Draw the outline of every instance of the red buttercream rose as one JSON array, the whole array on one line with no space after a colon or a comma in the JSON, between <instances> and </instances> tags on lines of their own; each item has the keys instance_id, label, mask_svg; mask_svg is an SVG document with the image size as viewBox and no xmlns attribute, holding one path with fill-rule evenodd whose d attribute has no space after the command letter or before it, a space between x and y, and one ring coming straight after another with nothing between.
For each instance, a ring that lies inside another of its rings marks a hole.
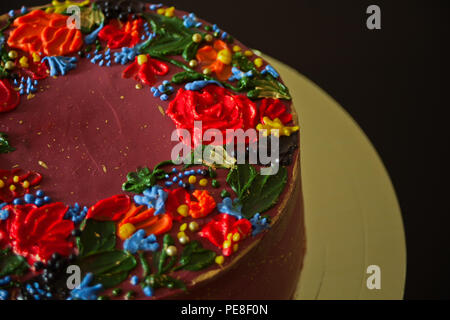
<instances>
[{"instance_id":1,"label":"red buttercream rose","mask_svg":"<svg viewBox=\"0 0 450 320\"><path fill-rule=\"evenodd\" d=\"M194 135L194 122L198 121L202 121L202 137L205 132L210 129L217 129L221 131L223 136L223 143L229 143L226 139L226 132L228 129L233 130L241 129L246 130L255 128L257 121L257 108L255 104L245 96L241 95L236 95L224 88L214 85L210 85L199 91L189 91L182 88L178 91L176 98L171 102L167 111L168 116L174 121L178 129L188 130L191 134L193 147L195 147L201 144L201 137L197 134Z\"/></svg>"},{"instance_id":2,"label":"red buttercream rose","mask_svg":"<svg viewBox=\"0 0 450 320\"><path fill-rule=\"evenodd\" d=\"M287 107L278 99L273 99L270 98L262 100L260 107L260 120L263 125L265 123L263 119L265 117L269 117L271 120L280 119L284 125L285 125L292 121L293 118Z\"/></svg>"},{"instance_id":3,"label":"red buttercream rose","mask_svg":"<svg viewBox=\"0 0 450 320\"><path fill-rule=\"evenodd\" d=\"M73 250L73 243L70 239L71 234L75 227L72 221L63 219L69 207L61 203L54 203L40 207L33 205L10 205L3 208L9 211L9 218L0 224L0 235L3 235L1 241L2 246L6 244L10 245L15 253L26 258L31 265L36 261L48 262L53 253L58 253L64 256L69 255Z\"/></svg>"}]
</instances>

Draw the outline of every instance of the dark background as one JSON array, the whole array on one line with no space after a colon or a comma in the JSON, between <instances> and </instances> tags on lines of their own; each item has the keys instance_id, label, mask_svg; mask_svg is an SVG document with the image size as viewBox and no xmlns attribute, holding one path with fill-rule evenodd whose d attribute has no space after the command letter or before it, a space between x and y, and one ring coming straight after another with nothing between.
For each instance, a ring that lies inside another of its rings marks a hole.
<instances>
[{"instance_id":1,"label":"dark background","mask_svg":"<svg viewBox=\"0 0 450 320\"><path fill-rule=\"evenodd\" d=\"M280 60L295 68L321 87L340 103L357 121L371 140L380 154L391 176L399 198L405 224L408 252L408 266L405 299L450 299L450 253L449 210L446 200L448 187L444 172L449 144L445 138L448 126L445 111L449 106L448 99L444 96L448 88L448 72L446 59L450 56L446 44L449 40L449 1L432 1L300 0L278 0L274 1L236 0L221 1L215 0L166 0L165 4L196 13L200 17L217 24L246 44ZM380 5L382 14L382 30L371 31L366 28L367 7L373 4ZM49 3L50 0L17 0L0 2L0 13L25 5L29 6Z\"/></svg>"}]
</instances>

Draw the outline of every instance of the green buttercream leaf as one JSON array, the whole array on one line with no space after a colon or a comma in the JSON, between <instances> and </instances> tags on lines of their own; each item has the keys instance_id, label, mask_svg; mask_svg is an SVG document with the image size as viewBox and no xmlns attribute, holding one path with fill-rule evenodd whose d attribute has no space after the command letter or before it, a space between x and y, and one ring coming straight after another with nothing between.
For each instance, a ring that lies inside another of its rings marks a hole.
<instances>
[{"instance_id":1,"label":"green buttercream leaf","mask_svg":"<svg viewBox=\"0 0 450 320\"><path fill-rule=\"evenodd\" d=\"M213 264L216 256L216 253L212 251L204 249L201 244L197 241L193 241L188 244L184 249L179 262L180 266L176 268L177 270L181 269L189 271L199 271L209 267Z\"/></svg>"},{"instance_id":2,"label":"green buttercream leaf","mask_svg":"<svg viewBox=\"0 0 450 320\"><path fill-rule=\"evenodd\" d=\"M129 272L135 268L137 264L135 257L125 251L115 250L99 253L95 255L84 258L80 261L80 267L83 273L94 273L94 283L101 283L104 289L111 288L120 284L128 277Z\"/></svg>"},{"instance_id":3,"label":"green buttercream leaf","mask_svg":"<svg viewBox=\"0 0 450 320\"><path fill-rule=\"evenodd\" d=\"M254 89L249 91L247 95L251 99L271 98L276 99L283 99L290 100L291 98L288 88L269 74L262 78L255 77L254 79L249 79L247 86Z\"/></svg>"},{"instance_id":4,"label":"green buttercream leaf","mask_svg":"<svg viewBox=\"0 0 450 320\"><path fill-rule=\"evenodd\" d=\"M149 285L154 289L166 288L173 289L181 289L185 291L187 290L187 289L184 283L180 280L171 277L166 275L151 275L147 277L146 277L145 281L143 285L143 286L148 285Z\"/></svg>"},{"instance_id":5,"label":"green buttercream leaf","mask_svg":"<svg viewBox=\"0 0 450 320\"><path fill-rule=\"evenodd\" d=\"M124 191L139 194L143 193L146 189L150 188L156 184L159 180L165 179L166 172L160 168L169 165L173 165L173 161L164 161L156 166L152 172L149 168L138 169L136 172L132 172L127 175L127 181L123 184L122 188Z\"/></svg>"},{"instance_id":6,"label":"green buttercream leaf","mask_svg":"<svg viewBox=\"0 0 450 320\"><path fill-rule=\"evenodd\" d=\"M174 239L168 234L164 236L163 245L161 251L154 253L153 259L155 266L157 270L157 274L160 275L164 274L168 272L172 269L175 264L177 260L177 256L171 257L170 258L168 254L167 256L166 250L169 246L173 246L175 244Z\"/></svg>"},{"instance_id":7,"label":"green buttercream leaf","mask_svg":"<svg viewBox=\"0 0 450 320\"><path fill-rule=\"evenodd\" d=\"M176 17L167 17L162 15L147 13L142 16L151 24L152 30L157 35L147 46L142 49L142 53L147 53L152 56L156 56L160 55L163 56L182 55L185 60L188 61L194 57L198 49L198 44L193 43L192 37L195 32L185 27L182 20Z\"/></svg>"},{"instance_id":8,"label":"green buttercream leaf","mask_svg":"<svg viewBox=\"0 0 450 320\"><path fill-rule=\"evenodd\" d=\"M79 251L79 256L82 258L101 253L113 250L116 244L116 230L115 223L111 221L101 222L89 219L86 222L84 226L80 237L77 238L77 244Z\"/></svg>"},{"instance_id":9,"label":"green buttercream leaf","mask_svg":"<svg viewBox=\"0 0 450 320\"><path fill-rule=\"evenodd\" d=\"M0 153L7 153L15 151L15 148L11 147L9 142L8 140L8 136L5 134L0 132Z\"/></svg>"},{"instance_id":10,"label":"green buttercream leaf","mask_svg":"<svg viewBox=\"0 0 450 320\"><path fill-rule=\"evenodd\" d=\"M248 164L242 164L238 165L230 171L227 178L227 182L233 190L237 195L239 199L242 199L248 189L258 175L256 169L252 166Z\"/></svg>"},{"instance_id":11,"label":"green buttercream leaf","mask_svg":"<svg viewBox=\"0 0 450 320\"><path fill-rule=\"evenodd\" d=\"M23 275L29 268L29 267L25 259L21 256L16 255L12 253L8 248L4 250L0 250L0 278L9 275Z\"/></svg>"},{"instance_id":12,"label":"green buttercream leaf","mask_svg":"<svg viewBox=\"0 0 450 320\"><path fill-rule=\"evenodd\" d=\"M232 63L242 71L245 72L252 71L256 73L258 73L258 72L253 62L251 62L242 52L238 52L233 55L233 58Z\"/></svg>"},{"instance_id":13,"label":"green buttercream leaf","mask_svg":"<svg viewBox=\"0 0 450 320\"><path fill-rule=\"evenodd\" d=\"M240 199L243 206L242 212L245 217L249 219L253 217L257 213L263 213L273 207L277 202L279 197L283 191L288 179L287 168L281 167L276 175L269 175L265 176L258 174L254 179L243 195Z\"/></svg>"}]
</instances>

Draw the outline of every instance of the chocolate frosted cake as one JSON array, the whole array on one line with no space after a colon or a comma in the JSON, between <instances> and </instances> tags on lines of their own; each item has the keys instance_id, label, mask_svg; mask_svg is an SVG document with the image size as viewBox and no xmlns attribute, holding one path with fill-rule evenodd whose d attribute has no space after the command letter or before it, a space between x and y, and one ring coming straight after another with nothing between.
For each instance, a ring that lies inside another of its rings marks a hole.
<instances>
[{"instance_id":1,"label":"chocolate frosted cake","mask_svg":"<svg viewBox=\"0 0 450 320\"><path fill-rule=\"evenodd\" d=\"M0 299L66 299L81 300L104 299L291 299L296 289L305 251L304 224L299 162L299 126L288 90L273 67L223 30L198 18L192 13L181 12L172 7L126 0L108 1L54 2L44 7L13 10L2 16L0 26Z\"/></svg>"}]
</instances>

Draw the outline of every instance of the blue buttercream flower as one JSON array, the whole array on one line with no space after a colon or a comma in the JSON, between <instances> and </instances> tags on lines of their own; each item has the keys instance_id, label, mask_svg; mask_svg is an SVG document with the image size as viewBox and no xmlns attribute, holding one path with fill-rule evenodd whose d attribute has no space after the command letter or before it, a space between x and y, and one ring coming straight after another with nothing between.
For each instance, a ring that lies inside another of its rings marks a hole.
<instances>
[{"instance_id":1,"label":"blue buttercream flower","mask_svg":"<svg viewBox=\"0 0 450 320\"><path fill-rule=\"evenodd\" d=\"M139 251L148 251L155 252L160 248L155 235L151 235L147 237L145 230L140 230L135 233L128 239L124 242L123 246L124 250L129 252L135 254Z\"/></svg>"},{"instance_id":2,"label":"blue buttercream flower","mask_svg":"<svg viewBox=\"0 0 450 320\"><path fill-rule=\"evenodd\" d=\"M134 198L135 203L139 205L146 205L149 209L154 207L155 211L155 215L159 215L165 213L165 203L168 197L167 191L166 193L161 186L153 186L152 188L144 191L143 196L136 195Z\"/></svg>"},{"instance_id":3,"label":"blue buttercream flower","mask_svg":"<svg viewBox=\"0 0 450 320\"><path fill-rule=\"evenodd\" d=\"M271 75L276 79L280 77L279 73L271 66L269 65L267 65L263 71L261 73L262 75L269 74Z\"/></svg>"},{"instance_id":4,"label":"blue buttercream flower","mask_svg":"<svg viewBox=\"0 0 450 320\"><path fill-rule=\"evenodd\" d=\"M253 231L252 232L252 236L254 237L266 230L270 228L269 220L266 218L262 218L260 214L258 213L249 221L251 222Z\"/></svg>"},{"instance_id":5,"label":"blue buttercream flower","mask_svg":"<svg viewBox=\"0 0 450 320\"><path fill-rule=\"evenodd\" d=\"M82 209L78 203L74 203L76 204L74 206L70 206L67 212L66 213L64 218L68 220L72 220L75 224L78 224L82 222L86 216L88 209L85 205Z\"/></svg>"},{"instance_id":6,"label":"blue buttercream flower","mask_svg":"<svg viewBox=\"0 0 450 320\"><path fill-rule=\"evenodd\" d=\"M194 28L192 27L200 28L202 25L202 23L197 20L197 18L194 13L190 13L189 15L184 15L183 18L184 22L183 23L186 28Z\"/></svg>"},{"instance_id":7,"label":"blue buttercream flower","mask_svg":"<svg viewBox=\"0 0 450 320\"><path fill-rule=\"evenodd\" d=\"M103 288L102 284L98 284L93 286L89 286L89 285L92 281L94 277L95 276L91 273L87 273L79 287L71 291L71 297L68 298L68 300L74 300L72 299L81 300L97 300L97 293L103 289Z\"/></svg>"},{"instance_id":8,"label":"blue buttercream flower","mask_svg":"<svg viewBox=\"0 0 450 320\"><path fill-rule=\"evenodd\" d=\"M253 71L249 71L245 73L235 67L233 67L232 70L233 75L228 79L231 82L236 80L240 80L244 78L252 78L254 75Z\"/></svg>"},{"instance_id":9,"label":"blue buttercream flower","mask_svg":"<svg viewBox=\"0 0 450 320\"><path fill-rule=\"evenodd\" d=\"M243 205L239 204L239 199L235 199L233 203L231 198L228 197L224 199L222 203L218 204L217 207L220 213L221 213L233 216L240 220L244 218L242 214L242 206Z\"/></svg>"},{"instance_id":10,"label":"blue buttercream flower","mask_svg":"<svg viewBox=\"0 0 450 320\"><path fill-rule=\"evenodd\" d=\"M122 50L114 53L114 58L115 56L114 62L117 64L121 63L120 64L124 65L128 63L128 62L132 62L135 58L140 52L140 51L144 46L148 45L155 36L155 33L147 33L148 37L149 38L145 41L131 48L127 47L123 47Z\"/></svg>"},{"instance_id":11,"label":"blue buttercream flower","mask_svg":"<svg viewBox=\"0 0 450 320\"><path fill-rule=\"evenodd\" d=\"M185 86L185 90L192 91L198 91L204 88L209 85L214 84L219 85L217 86L223 87L223 86L220 82L213 80L197 80L199 81L194 81L186 84Z\"/></svg>"},{"instance_id":12,"label":"blue buttercream flower","mask_svg":"<svg viewBox=\"0 0 450 320\"><path fill-rule=\"evenodd\" d=\"M77 62L77 58L75 57L53 56L47 56L42 59L42 61L48 61L50 69L50 76L65 75L67 74L67 72L75 68L76 66L75 62Z\"/></svg>"}]
</instances>

